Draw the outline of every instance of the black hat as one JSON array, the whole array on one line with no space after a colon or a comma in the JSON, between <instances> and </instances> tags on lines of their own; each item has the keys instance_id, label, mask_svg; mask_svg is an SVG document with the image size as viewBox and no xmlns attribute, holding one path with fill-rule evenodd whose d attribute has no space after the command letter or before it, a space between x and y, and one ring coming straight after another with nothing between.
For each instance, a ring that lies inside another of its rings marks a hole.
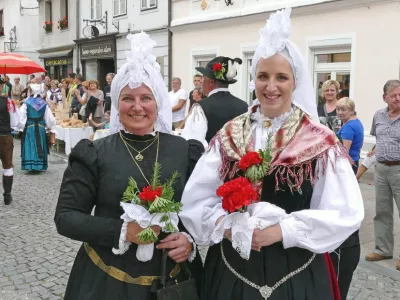
<instances>
[{"instance_id":1,"label":"black hat","mask_svg":"<svg viewBox=\"0 0 400 300\"><path fill-rule=\"evenodd\" d=\"M207 64L205 68L203 67L196 67L195 69L201 73L208 78L215 79L223 83L232 84L238 81L233 78L237 76L236 64L242 64L242 60L240 58L236 58L232 59L228 57L219 56L213 59Z\"/></svg>"}]
</instances>

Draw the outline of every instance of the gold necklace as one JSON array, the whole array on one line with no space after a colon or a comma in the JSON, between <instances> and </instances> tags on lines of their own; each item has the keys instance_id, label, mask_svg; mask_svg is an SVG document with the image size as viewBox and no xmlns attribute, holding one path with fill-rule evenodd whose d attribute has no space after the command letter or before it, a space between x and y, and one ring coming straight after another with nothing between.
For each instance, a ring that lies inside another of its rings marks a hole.
<instances>
[{"instance_id":1,"label":"gold necklace","mask_svg":"<svg viewBox=\"0 0 400 300\"><path fill-rule=\"evenodd\" d=\"M136 161L133 156L133 155L129 149L127 142L121 137L122 142L125 144L126 148L132 159L135 164L138 168L143 177L149 186L151 185L147 178L145 177L144 173L137 162ZM156 140L158 141L157 145L156 160L156 165L158 161L159 147L159 138Z\"/></svg>"},{"instance_id":2,"label":"gold necklace","mask_svg":"<svg viewBox=\"0 0 400 300\"><path fill-rule=\"evenodd\" d=\"M151 145L152 146L158 137L158 135L156 136L150 144L140 151L136 150L135 148L125 141L125 140L121 132L120 131L120 135L122 139L127 145L128 146L136 152L138 153L135 157L135 158L137 161L141 161L145 158L144 157L141 153L148 149Z\"/></svg>"},{"instance_id":3,"label":"gold necklace","mask_svg":"<svg viewBox=\"0 0 400 300\"><path fill-rule=\"evenodd\" d=\"M126 138L128 137L123 136L124 140L126 140L136 142L142 142L140 143L149 142L155 140L157 138L157 134L155 137L150 139L141 141L142 140L137 140Z\"/></svg>"}]
</instances>

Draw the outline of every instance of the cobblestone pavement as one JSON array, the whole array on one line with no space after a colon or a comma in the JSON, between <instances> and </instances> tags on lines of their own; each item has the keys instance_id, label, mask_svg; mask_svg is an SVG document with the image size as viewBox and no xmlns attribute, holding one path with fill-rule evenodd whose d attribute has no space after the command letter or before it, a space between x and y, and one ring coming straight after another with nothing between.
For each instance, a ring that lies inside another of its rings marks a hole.
<instances>
[{"instance_id":1,"label":"cobblestone pavement","mask_svg":"<svg viewBox=\"0 0 400 300\"><path fill-rule=\"evenodd\" d=\"M66 161L52 154L49 159L49 168L47 172L36 174L21 172L19 156L19 143L16 142L14 151L15 173L15 182L13 191L14 201L10 206L4 206L1 198L0 205L0 300L39 299L62 299L72 264L80 243L65 238L57 234L53 220L61 179L66 165ZM377 274L360 266L356 271L348 299L355 300L400 299L400 281Z\"/></svg>"}]
</instances>

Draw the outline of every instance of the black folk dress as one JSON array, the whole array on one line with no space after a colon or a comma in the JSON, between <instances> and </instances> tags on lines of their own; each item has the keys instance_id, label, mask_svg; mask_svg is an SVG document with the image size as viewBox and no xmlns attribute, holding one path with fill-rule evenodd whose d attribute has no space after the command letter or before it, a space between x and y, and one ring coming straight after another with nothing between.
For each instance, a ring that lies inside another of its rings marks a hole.
<instances>
[{"instance_id":1,"label":"black folk dress","mask_svg":"<svg viewBox=\"0 0 400 300\"><path fill-rule=\"evenodd\" d=\"M259 286L267 285L272 287L285 276L303 266L312 257L313 253L303 248L292 248L284 249L282 243L276 243L267 247L262 247L260 253L252 250L249 261L242 259L229 240L225 239L222 242L225 256L229 264L242 276ZM202 289L201 300L263 300L259 291L245 283L233 274L226 266L221 256L220 243L209 248L204 268L205 272ZM333 300L329 274L323 254L317 254L314 260L305 270L289 279L278 287L268 299L273 300ZM311 183L305 180L301 188L303 193L295 192L291 193L289 188L275 192L275 176L273 174L264 178L261 199L284 209L288 214L299 210L309 209L313 191Z\"/></svg>"},{"instance_id":2,"label":"black folk dress","mask_svg":"<svg viewBox=\"0 0 400 300\"><path fill-rule=\"evenodd\" d=\"M118 133L93 142L86 140L79 142L70 154L69 163L64 175L55 216L55 222L59 233L69 238L87 243L97 254L106 265L116 268L134 278L146 276L160 276L160 271L162 251L155 249L152 260L147 262L138 261L136 257L137 244L132 244L127 252L121 256L112 254L112 248L118 248L121 229L123 222L120 218L123 212L120 206L120 200L127 186L129 177L133 177L138 184L139 190L148 185L129 154ZM154 297L148 285L125 283L110 276L93 262L82 245L78 253L71 271L65 295L65 300L102 300L115 299L122 300L129 299L148 300ZM161 182L165 182L176 170L181 175L174 186L175 192L174 200L180 201L184 187L198 159L204 150L202 144L193 140L187 141L180 137L167 134L160 133L158 161L161 165ZM143 152L144 159L139 164L145 175L150 182L157 153L157 141ZM153 135L139 136L124 134L126 138L136 141L128 142L139 151L150 144L146 140L153 139ZM195 260L189 264L195 277L199 283L202 270L202 263L198 253ZM173 270L176 265L172 260L168 259L168 270ZM94 216L90 215L94 207ZM134 157L135 152L131 150Z\"/></svg>"}]
</instances>

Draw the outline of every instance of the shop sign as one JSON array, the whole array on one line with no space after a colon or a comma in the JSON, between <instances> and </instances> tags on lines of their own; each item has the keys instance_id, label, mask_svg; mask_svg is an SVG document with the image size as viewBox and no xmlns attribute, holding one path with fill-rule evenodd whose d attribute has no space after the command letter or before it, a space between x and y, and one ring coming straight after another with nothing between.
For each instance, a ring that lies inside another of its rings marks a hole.
<instances>
[{"instance_id":1,"label":"shop sign","mask_svg":"<svg viewBox=\"0 0 400 300\"><path fill-rule=\"evenodd\" d=\"M66 58L64 59L53 59L45 60L45 65L46 67L50 66L67 65L68 65L68 59Z\"/></svg>"},{"instance_id":2,"label":"shop sign","mask_svg":"<svg viewBox=\"0 0 400 300\"><path fill-rule=\"evenodd\" d=\"M113 56L114 54L114 50L113 43L109 42L111 43L107 43L92 45L82 45L81 48L81 58L95 57L100 56Z\"/></svg>"}]
</instances>

